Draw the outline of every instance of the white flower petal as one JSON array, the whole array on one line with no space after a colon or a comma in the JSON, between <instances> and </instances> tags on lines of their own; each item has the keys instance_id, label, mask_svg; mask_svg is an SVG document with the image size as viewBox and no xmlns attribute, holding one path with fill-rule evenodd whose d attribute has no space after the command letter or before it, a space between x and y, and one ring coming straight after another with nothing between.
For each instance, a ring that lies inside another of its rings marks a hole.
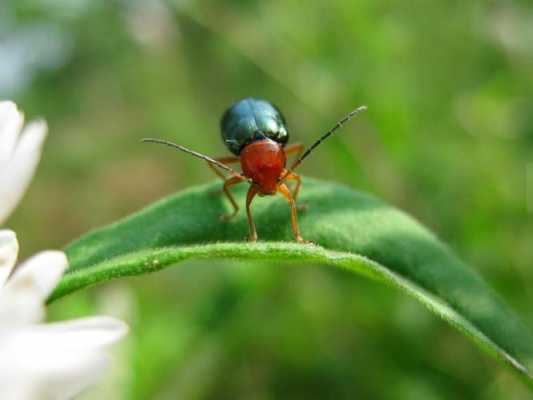
<instances>
[{"instance_id":1,"label":"white flower petal","mask_svg":"<svg viewBox=\"0 0 533 400\"><path fill-rule=\"evenodd\" d=\"M0 170L5 166L7 161L11 158L19 134L22 128L24 117L22 113L18 111L16 104L10 101L2 101L0 104Z\"/></svg>"},{"instance_id":2,"label":"white flower petal","mask_svg":"<svg viewBox=\"0 0 533 400\"><path fill-rule=\"evenodd\" d=\"M41 252L33 256L18 266L14 274L5 284L5 290L12 292L30 292L43 302L56 286L68 265L66 255L60 251L49 250Z\"/></svg>"},{"instance_id":3,"label":"white flower petal","mask_svg":"<svg viewBox=\"0 0 533 400\"><path fill-rule=\"evenodd\" d=\"M128 326L121 321L107 317L95 317L50 324L37 324L44 317L44 302L57 284L68 265L66 255L59 251L46 251L32 257L13 271L18 253L18 243L14 232L0 229L0 399L30 400L35 399L70 399L95 382L105 373L109 359L102 348L127 334ZM42 121L32 122L20 133L25 119L13 102L0 102L0 224L8 217L23 195L33 175L40 158L41 150L47 131L46 123Z\"/></svg>"},{"instance_id":4,"label":"white flower petal","mask_svg":"<svg viewBox=\"0 0 533 400\"><path fill-rule=\"evenodd\" d=\"M0 351L2 355L0 362L0 398L25 398L21 395L31 395L30 399L65 399L70 398L97 380L105 373L109 358L101 352L81 349L64 349L61 345L61 334L55 334L47 329L47 325L36 325L13 330L0 336L1 340ZM27 391L16 397L11 396L21 387Z\"/></svg>"},{"instance_id":5,"label":"white flower petal","mask_svg":"<svg viewBox=\"0 0 533 400\"><path fill-rule=\"evenodd\" d=\"M85 318L62 322L50 323L42 326L38 329L46 329L42 334L50 335L50 341L54 336L62 339L58 345L65 350L77 350L75 349L89 350L100 349L122 338L128 331L128 326L122 321L111 317L103 316L97 316L93 317Z\"/></svg>"},{"instance_id":6,"label":"white flower petal","mask_svg":"<svg viewBox=\"0 0 533 400\"><path fill-rule=\"evenodd\" d=\"M48 329L48 323L22 326L0 333L2 357L0 361L0 370L7 371L8 364L12 366L14 370L19 369L36 374L45 371L54 374L58 371L69 369L84 363L96 355L100 357L104 352L90 348L85 348L83 338L77 343L73 343L72 338L64 337L62 333Z\"/></svg>"},{"instance_id":7,"label":"white flower petal","mask_svg":"<svg viewBox=\"0 0 533 400\"><path fill-rule=\"evenodd\" d=\"M11 157L2 168L0 171L0 224L7 219L22 197L33 175L40 158L41 148L47 133L47 127L44 120L30 122L24 129Z\"/></svg>"},{"instance_id":8,"label":"white flower petal","mask_svg":"<svg viewBox=\"0 0 533 400\"><path fill-rule=\"evenodd\" d=\"M70 365L68 369L60 371L54 375L49 374L39 381L40 387L35 391L36 396L32 399L57 400L68 400L73 398L89 387L93 385L103 378L108 369L109 363L109 358L104 354L93 354L84 358L83 362L75 365Z\"/></svg>"},{"instance_id":9,"label":"white flower petal","mask_svg":"<svg viewBox=\"0 0 533 400\"><path fill-rule=\"evenodd\" d=\"M16 236L14 232L9 230L0 230L0 293L5 282L7 278L10 274L15 264L18 254L18 242Z\"/></svg>"},{"instance_id":10,"label":"white flower petal","mask_svg":"<svg viewBox=\"0 0 533 400\"><path fill-rule=\"evenodd\" d=\"M93 317L58 323L21 326L4 332L0 329L0 393L0 398L7 398L22 386L28 388L30 394L37 399L69 399L97 381L107 371L108 356L102 352L102 348L125 335L128 329L124 322L109 317Z\"/></svg>"},{"instance_id":11,"label":"white flower petal","mask_svg":"<svg viewBox=\"0 0 533 400\"><path fill-rule=\"evenodd\" d=\"M59 251L44 251L32 257L22 264L17 267L12 277L8 279L0 293L0 329L4 326L16 326L22 324L34 323L41 321L44 314L43 309L43 303L57 284L67 266L67 260L65 254Z\"/></svg>"},{"instance_id":12,"label":"white flower petal","mask_svg":"<svg viewBox=\"0 0 533 400\"><path fill-rule=\"evenodd\" d=\"M11 329L18 326L42 321L44 314L44 309L42 300L31 293L26 292L18 293L10 293L9 291L3 290L0 294L0 331L3 329Z\"/></svg>"},{"instance_id":13,"label":"white flower petal","mask_svg":"<svg viewBox=\"0 0 533 400\"><path fill-rule=\"evenodd\" d=\"M32 388L24 384L21 379L11 380L6 379L8 378L0 378L0 398L10 399L31 400L35 399L36 397Z\"/></svg>"}]
</instances>

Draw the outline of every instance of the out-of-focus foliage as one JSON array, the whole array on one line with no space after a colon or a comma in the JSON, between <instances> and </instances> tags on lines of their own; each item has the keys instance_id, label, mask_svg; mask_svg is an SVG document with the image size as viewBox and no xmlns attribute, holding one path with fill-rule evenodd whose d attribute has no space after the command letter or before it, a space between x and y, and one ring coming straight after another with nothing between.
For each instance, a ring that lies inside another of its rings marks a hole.
<instances>
[{"instance_id":1,"label":"out-of-focus foliage","mask_svg":"<svg viewBox=\"0 0 533 400\"><path fill-rule=\"evenodd\" d=\"M484 276L532 328L533 195L532 180L533 122L533 40L533 8L528 2L436 1L393 2L369 0L304 3L293 1L118 1L7 0L0 3L0 98L13 98L31 117L43 115L51 127L40 168L27 196L7 225L17 230L26 255L45 247L60 247L89 229L114 220L172 191L212 178L204 163L182 154L155 152L138 142L142 136L162 136L211 155L226 154L218 134L218 117L231 102L247 95L269 98L285 111L294 141L309 142L347 111L362 103L370 106L365 118L323 146L302 168L305 173L371 191L417 216ZM183 267L111 285L58 301L49 311L57 318L104 310L131 320L132 335L118 356L122 366L103 389L88 394L88 398L258 398L487 399L528 398L527 390L512 376L469 345L465 339L420 306L394 292L345 273L312 265L293 267L223 262L192 262Z\"/></svg>"}]
</instances>

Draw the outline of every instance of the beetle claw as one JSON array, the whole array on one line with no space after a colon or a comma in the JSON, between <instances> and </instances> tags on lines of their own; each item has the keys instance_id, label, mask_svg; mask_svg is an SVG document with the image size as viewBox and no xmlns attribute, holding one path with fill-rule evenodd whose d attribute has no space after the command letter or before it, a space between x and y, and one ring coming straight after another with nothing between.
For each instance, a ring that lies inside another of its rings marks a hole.
<instances>
[{"instance_id":1,"label":"beetle claw","mask_svg":"<svg viewBox=\"0 0 533 400\"><path fill-rule=\"evenodd\" d=\"M296 242L300 243L301 244L309 244L314 245L315 243L313 241L305 240L300 236L297 236L296 238Z\"/></svg>"}]
</instances>

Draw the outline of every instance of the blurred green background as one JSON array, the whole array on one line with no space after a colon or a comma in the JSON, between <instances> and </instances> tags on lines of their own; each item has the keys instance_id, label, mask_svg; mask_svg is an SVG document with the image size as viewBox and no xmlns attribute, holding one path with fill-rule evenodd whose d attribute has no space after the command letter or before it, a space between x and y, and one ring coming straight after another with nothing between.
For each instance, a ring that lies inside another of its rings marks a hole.
<instances>
[{"instance_id":1,"label":"blurred green background","mask_svg":"<svg viewBox=\"0 0 533 400\"><path fill-rule=\"evenodd\" d=\"M219 137L218 120L227 105L245 96L269 98L285 112L294 141L309 143L355 106L366 103L370 111L318 150L300 170L305 174L339 182L373 193L412 214L432 229L491 284L533 329L533 163L533 4L525 1L427 1L346 0L323 2L233 0L207 1L4 0L0 4L0 97L14 99L30 119L43 115L51 127L40 167L26 197L7 225L18 232L23 258L43 248L59 248L85 232L126 215L167 194L214 178L204 164L189 156L138 143L143 136L164 137L214 156L228 154ZM313 265L284 265L223 262L189 262L156 274L114 282L66 297L49 308L50 320L100 313L119 316L129 322L132 334L116 348L113 372L100 387L87 393L85 399L339 399L527 399L530 395L516 377L472 345L467 339L416 303L395 291L349 273Z\"/></svg>"}]
</instances>

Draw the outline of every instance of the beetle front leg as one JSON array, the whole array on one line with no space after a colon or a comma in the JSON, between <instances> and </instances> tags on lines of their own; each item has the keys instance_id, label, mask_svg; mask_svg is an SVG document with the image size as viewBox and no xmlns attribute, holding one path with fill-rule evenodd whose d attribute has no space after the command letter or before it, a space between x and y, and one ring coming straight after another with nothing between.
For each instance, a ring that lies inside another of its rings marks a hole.
<instances>
[{"instance_id":1,"label":"beetle front leg","mask_svg":"<svg viewBox=\"0 0 533 400\"><path fill-rule=\"evenodd\" d=\"M296 181L296 183L294 188L292 194L293 199L296 201L300 191L301 185L302 184L300 175L296 173L292 172L291 172L286 175L285 179L288 180L292 180Z\"/></svg>"},{"instance_id":2,"label":"beetle front leg","mask_svg":"<svg viewBox=\"0 0 533 400\"><path fill-rule=\"evenodd\" d=\"M282 183L278 187L278 192L282 194L285 197L289 204L291 209L291 225L292 229L295 239L298 243L313 243L305 240L301 236L297 220L297 210L296 203L290 191L286 185Z\"/></svg>"},{"instance_id":3,"label":"beetle front leg","mask_svg":"<svg viewBox=\"0 0 533 400\"><path fill-rule=\"evenodd\" d=\"M233 212L229 214L224 214L220 215L220 220L227 221L234 217L238 212L239 208L237 203L229 190L230 187L234 185L244 181L244 178L238 176L234 176L224 181L223 188L223 192L225 193L233 208Z\"/></svg>"},{"instance_id":4,"label":"beetle front leg","mask_svg":"<svg viewBox=\"0 0 533 400\"><path fill-rule=\"evenodd\" d=\"M215 158L216 161L218 161L223 164L231 164L239 162L240 160L238 157L230 156L226 157ZM226 180L226 176L222 173L220 169L208 162L207 164L210 169L219 177L223 180Z\"/></svg>"},{"instance_id":5,"label":"beetle front leg","mask_svg":"<svg viewBox=\"0 0 533 400\"><path fill-rule=\"evenodd\" d=\"M254 198L259 190L258 185L252 184L249 189L247 193L246 204L246 209L249 227L249 241L256 242L258 237L257 234L255 223L254 223L251 211L251 204Z\"/></svg>"}]
</instances>

